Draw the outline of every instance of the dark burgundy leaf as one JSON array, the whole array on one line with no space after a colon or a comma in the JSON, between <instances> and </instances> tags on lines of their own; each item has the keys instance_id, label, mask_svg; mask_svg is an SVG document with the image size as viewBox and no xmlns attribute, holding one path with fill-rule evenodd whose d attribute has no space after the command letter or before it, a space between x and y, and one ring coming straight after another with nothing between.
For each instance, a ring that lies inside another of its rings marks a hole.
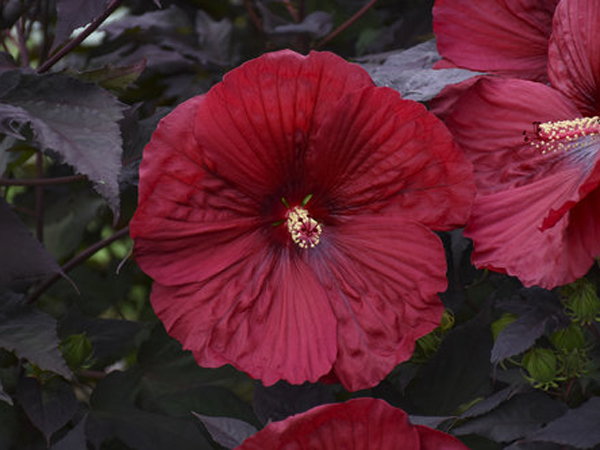
<instances>
[{"instance_id":1,"label":"dark burgundy leaf","mask_svg":"<svg viewBox=\"0 0 600 450\"><path fill-rule=\"evenodd\" d=\"M31 421L44 435L48 444L53 433L63 427L74 415L78 409L78 403L72 388L70 384L58 377L54 377L44 382L43 385L35 378L26 377L20 380L17 389L16 394L20 404Z\"/></svg>"},{"instance_id":2,"label":"dark burgundy leaf","mask_svg":"<svg viewBox=\"0 0 600 450\"><path fill-rule=\"evenodd\" d=\"M416 413L427 415L443 416L456 414L458 407L486 394L490 391L490 383L489 374L491 370L489 359L492 338L489 328L486 322L477 318L470 322L451 331L445 338L438 352L424 368L416 379L412 381L413 387L408 392L419 409Z\"/></svg>"},{"instance_id":3,"label":"dark burgundy leaf","mask_svg":"<svg viewBox=\"0 0 600 450\"><path fill-rule=\"evenodd\" d=\"M493 410L516 394L529 388L522 385L515 386L509 386L493 394L470 408L459 417L462 419L476 417L487 413Z\"/></svg>"},{"instance_id":4,"label":"dark burgundy leaf","mask_svg":"<svg viewBox=\"0 0 600 450\"><path fill-rule=\"evenodd\" d=\"M0 401L2 401L8 403L9 405L13 405L13 401L11 397L3 390L3 388L1 380L0 381Z\"/></svg>"},{"instance_id":5,"label":"dark burgundy leaf","mask_svg":"<svg viewBox=\"0 0 600 450\"><path fill-rule=\"evenodd\" d=\"M600 397L593 397L578 408L570 410L563 416L548 424L546 427L529 437L530 440L539 441L545 441L565 445L569 445L581 449L588 449L600 445Z\"/></svg>"},{"instance_id":6,"label":"dark burgundy leaf","mask_svg":"<svg viewBox=\"0 0 600 450\"><path fill-rule=\"evenodd\" d=\"M57 16L57 20L54 45L57 46L67 39L75 29L91 22L103 13L108 2L107 0L56 0Z\"/></svg>"},{"instance_id":7,"label":"dark burgundy leaf","mask_svg":"<svg viewBox=\"0 0 600 450\"><path fill-rule=\"evenodd\" d=\"M500 332L492 350L491 361L497 363L506 358L522 353L534 344L536 340L548 330L553 330L566 320L563 308L552 293L545 292L540 289L527 289L521 294L522 298L516 298L500 303L500 307L514 313L522 315L516 321L510 324Z\"/></svg>"},{"instance_id":8,"label":"dark burgundy leaf","mask_svg":"<svg viewBox=\"0 0 600 450\"><path fill-rule=\"evenodd\" d=\"M12 89L5 91L0 97L0 124L4 124L0 131L12 131L12 135L18 137L20 132L17 126L29 123L34 133L35 140L41 148L53 150L59 154L80 173L85 174L94 184L96 190L106 198L114 213L118 214L119 202L119 192L118 179L121 163L121 139L118 122L123 116L122 111L125 107L110 94L97 86L85 83L65 75L55 74L41 76L30 74L18 74L18 83L14 85L15 71L0 74L0 85L4 84L5 76L13 85Z\"/></svg>"},{"instance_id":9,"label":"dark burgundy leaf","mask_svg":"<svg viewBox=\"0 0 600 450\"><path fill-rule=\"evenodd\" d=\"M333 19L332 15L324 11L316 11L304 17L306 18L302 22L295 24L288 24L275 26L272 32L274 34L305 34L314 39L316 39L327 35L333 26Z\"/></svg>"},{"instance_id":10,"label":"dark burgundy leaf","mask_svg":"<svg viewBox=\"0 0 600 450\"><path fill-rule=\"evenodd\" d=\"M264 387L259 381L255 386L253 401L254 412L263 424L273 421L282 420L289 416L306 411L313 407L326 403L333 403L335 399L331 390L326 385L318 384L291 385L283 381L269 387Z\"/></svg>"},{"instance_id":11,"label":"dark burgundy leaf","mask_svg":"<svg viewBox=\"0 0 600 450\"><path fill-rule=\"evenodd\" d=\"M434 39L421 44L417 45L407 50L401 50L391 54L386 54L383 58L377 55L370 55L362 57L358 60L369 73L377 85L390 87L400 92L404 98L422 102L430 100L440 93L444 87L464 81L468 79L483 74L463 69L432 69L434 63L440 59Z\"/></svg>"},{"instance_id":12,"label":"dark burgundy leaf","mask_svg":"<svg viewBox=\"0 0 600 450\"><path fill-rule=\"evenodd\" d=\"M208 439L204 439L197 425L190 419L174 417L159 413L147 411L137 407L135 401L140 389L140 379L137 371L133 370L125 372L112 372L98 384L90 399L91 411L86 424L86 435L97 449L106 439L117 438L134 450L163 450L169 448L180 450L194 450L211 449Z\"/></svg>"},{"instance_id":13,"label":"dark burgundy leaf","mask_svg":"<svg viewBox=\"0 0 600 450\"><path fill-rule=\"evenodd\" d=\"M465 424L455 429L453 433L460 436L470 434L478 434L499 442L509 442L526 436L534 432L564 413L566 406L562 403L557 402L541 392L533 392L515 396L487 414L471 419Z\"/></svg>"},{"instance_id":14,"label":"dark burgundy leaf","mask_svg":"<svg viewBox=\"0 0 600 450\"><path fill-rule=\"evenodd\" d=\"M56 319L38 310L23 304L20 300L20 296L5 290L0 289L0 348L15 352L18 357L27 359L41 369L55 372L67 378L71 376L71 372L67 367L63 357L58 348L59 343L56 332Z\"/></svg>"},{"instance_id":15,"label":"dark burgundy leaf","mask_svg":"<svg viewBox=\"0 0 600 450\"><path fill-rule=\"evenodd\" d=\"M2 253L0 260L0 285L19 291L28 287L33 282L41 278L62 272L57 262L31 234L27 228L11 210L10 206L2 199L0 199L0 246Z\"/></svg>"},{"instance_id":16,"label":"dark burgundy leaf","mask_svg":"<svg viewBox=\"0 0 600 450\"><path fill-rule=\"evenodd\" d=\"M85 432L85 427L87 416L83 417L77 425L72 429L61 439L52 446L49 450L81 450L87 448Z\"/></svg>"},{"instance_id":17,"label":"dark burgundy leaf","mask_svg":"<svg viewBox=\"0 0 600 450\"><path fill-rule=\"evenodd\" d=\"M196 16L196 32L198 33L200 46L204 51L206 55L205 60L201 61L202 63L213 62L220 65L226 65L230 51L231 34L233 29L233 25L229 19L225 18L220 21L213 20L208 14L200 10Z\"/></svg>"},{"instance_id":18,"label":"dark burgundy leaf","mask_svg":"<svg viewBox=\"0 0 600 450\"><path fill-rule=\"evenodd\" d=\"M204 425L210 434L213 440L222 446L228 449L232 449L242 444L244 440L254 434L258 431L255 427L247 423L237 419L226 417L212 417L193 413Z\"/></svg>"}]
</instances>

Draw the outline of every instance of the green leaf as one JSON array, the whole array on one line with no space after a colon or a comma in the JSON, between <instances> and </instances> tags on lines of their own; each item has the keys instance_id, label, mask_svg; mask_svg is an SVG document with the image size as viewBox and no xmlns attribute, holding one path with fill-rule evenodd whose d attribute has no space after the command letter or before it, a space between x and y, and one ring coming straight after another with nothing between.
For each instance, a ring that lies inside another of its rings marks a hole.
<instances>
[{"instance_id":1,"label":"green leaf","mask_svg":"<svg viewBox=\"0 0 600 450\"><path fill-rule=\"evenodd\" d=\"M52 434L67 424L70 419L74 416L78 409L78 403L72 388L70 384L58 377L54 377L44 382L43 385L36 379L27 377L20 380L16 393L20 404L31 421L45 436L47 444L49 445Z\"/></svg>"},{"instance_id":2,"label":"green leaf","mask_svg":"<svg viewBox=\"0 0 600 450\"><path fill-rule=\"evenodd\" d=\"M52 317L40 311L21 303L17 295L4 290L0 290L0 347L13 352L20 358L24 358L44 370L52 371L67 378L71 377L71 373L66 364L58 347L59 343L56 332L57 321Z\"/></svg>"},{"instance_id":3,"label":"green leaf","mask_svg":"<svg viewBox=\"0 0 600 450\"><path fill-rule=\"evenodd\" d=\"M30 124L34 135L34 141L44 150L53 150L78 172L86 175L94 184L95 189L106 199L116 216L119 206L119 191L118 180L121 164L122 144L118 122L123 116L122 111L124 107L118 100L106 91L98 87L61 74L39 75L11 71L0 74L0 85L7 83L13 87L0 94L0 124L0 131L22 139L21 129L26 124Z\"/></svg>"}]
</instances>

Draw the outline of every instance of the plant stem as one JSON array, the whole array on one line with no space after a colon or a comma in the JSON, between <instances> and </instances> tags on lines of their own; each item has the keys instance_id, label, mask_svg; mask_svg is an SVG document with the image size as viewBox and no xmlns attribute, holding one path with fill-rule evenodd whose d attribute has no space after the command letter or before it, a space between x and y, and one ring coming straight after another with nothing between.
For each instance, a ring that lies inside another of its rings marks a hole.
<instances>
[{"instance_id":1,"label":"plant stem","mask_svg":"<svg viewBox=\"0 0 600 450\"><path fill-rule=\"evenodd\" d=\"M25 26L23 16L18 21L16 28L17 32L17 44L19 48L19 52L21 57L21 65L27 68L30 64L29 54L27 49L25 31Z\"/></svg>"},{"instance_id":2,"label":"plant stem","mask_svg":"<svg viewBox=\"0 0 600 450\"><path fill-rule=\"evenodd\" d=\"M63 184L87 180L87 176L83 175L75 175L71 176L60 177L50 178L21 179L0 178L0 186L43 186Z\"/></svg>"},{"instance_id":3,"label":"plant stem","mask_svg":"<svg viewBox=\"0 0 600 450\"><path fill-rule=\"evenodd\" d=\"M290 2L289 0L282 0L295 23L300 22L300 17L297 10L294 7Z\"/></svg>"},{"instance_id":4,"label":"plant stem","mask_svg":"<svg viewBox=\"0 0 600 450\"><path fill-rule=\"evenodd\" d=\"M105 247L109 246L113 242L126 236L129 234L129 228L128 226L121 229L111 236L92 245L71 259L61 267L62 271L54 275L45 281L39 288L35 290L27 300L26 303L32 303L57 281L66 273L89 258L98 251Z\"/></svg>"},{"instance_id":5,"label":"plant stem","mask_svg":"<svg viewBox=\"0 0 600 450\"><path fill-rule=\"evenodd\" d=\"M37 185L35 188L35 197L36 233L37 239L41 242L43 242L44 234L44 202L43 193L44 189L43 185ZM37 176L40 180L44 174L44 164L43 155L41 151L36 152L36 168Z\"/></svg>"},{"instance_id":6,"label":"plant stem","mask_svg":"<svg viewBox=\"0 0 600 450\"><path fill-rule=\"evenodd\" d=\"M47 71L62 58L76 47L102 24L121 4L123 0L112 0L105 11L96 19L92 22L77 36L58 51L55 53L38 68L37 72L41 74Z\"/></svg>"},{"instance_id":7,"label":"plant stem","mask_svg":"<svg viewBox=\"0 0 600 450\"><path fill-rule=\"evenodd\" d=\"M258 31L262 33L263 31L262 24L260 19L256 13L249 0L243 0L244 5L249 16L251 20L254 24Z\"/></svg>"},{"instance_id":8,"label":"plant stem","mask_svg":"<svg viewBox=\"0 0 600 450\"><path fill-rule=\"evenodd\" d=\"M336 29L329 34L325 38L315 45L315 48L319 48L326 44L350 26L357 20L367 12L370 8L374 6L377 0L370 0L365 6L345 22Z\"/></svg>"}]
</instances>

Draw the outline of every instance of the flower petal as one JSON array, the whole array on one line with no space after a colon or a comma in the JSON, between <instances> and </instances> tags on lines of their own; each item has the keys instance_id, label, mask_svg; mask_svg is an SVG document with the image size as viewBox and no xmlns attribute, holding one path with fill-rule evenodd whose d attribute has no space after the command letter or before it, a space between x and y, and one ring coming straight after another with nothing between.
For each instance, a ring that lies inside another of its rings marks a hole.
<instances>
[{"instance_id":1,"label":"flower petal","mask_svg":"<svg viewBox=\"0 0 600 450\"><path fill-rule=\"evenodd\" d=\"M210 166L233 185L251 197L262 198L267 195L290 196L289 192L281 192L282 186L293 185L303 173L303 156L310 133L330 112L330 108L346 93L373 84L368 74L357 65L350 64L334 54L325 52L314 52L306 57L288 50L263 55L230 72L206 94L206 99L198 110L195 132L196 138L205 151Z\"/></svg>"},{"instance_id":2,"label":"flower petal","mask_svg":"<svg viewBox=\"0 0 600 450\"><path fill-rule=\"evenodd\" d=\"M551 227L542 231L541 224L553 205L561 203L570 184L570 180L578 177L578 170L570 173L562 171L547 176L529 184L486 195L477 196L470 221L465 231L465 235L474 241L472 260L477 267L501 271L516 276L527 286L537 285L548 289L571 282L585 274L593 262L587 251L581 252L582 245L570 246L568 241L573 239L569 230L569 216L564 216ZM599 229L596 223L596 235Z\"/></svg>"},{"instance_id":3,"label":"flower petal","mask_svg":"<svg viewBox=\"0 0 600 450\"><path fill-rule=\"evenodd\" d=\"M321 405L282 421L269 423L264 429L247 439L238 449L243 450L288 449L370 449L389 450L398 449L400 442L402 450L419 450L419 433L408 421L408 417L405 412L388 404L382 400L370 398L357 398L344 403Z\"/></svg>"},{"instance_id":4,"label":"flower petal","mask_svg":"<svg viewBox=\"0 0 600 450\"><path fill-rule=\"evenodd\" d=\"M544 154L529 142L525 142L525 133L533 133L535 122L547 122L571 119L580 116L577 107L559 92L545 85L524 80L483 78L464 94L446 119L446 124L473 165L478 192L484 194L533 181L554 171L557 163L566 163L564 155L552 152Z\"/></svg>"},{"instance_id":5,"label":"flower petal","mask_svg":"<svg viewBox=\"0 0 600 450\"><path fill-rule=\"evenodd\" d=\"M206 170L201 149L196 145L193 135L193 120L197 108L204 102L203 97L197 97L181 105L161 121L150 142L146 147L140 169L139 204L131 223L131 235L135 240L135 252L136 260L142 269L160 283L168 285L200 281L217 273L250 253L256 245L264 245L258 232L260 223L254 216L257 207L252 200L235 190Z\"/></svg>"},{"instance_id":6,"label":"flower petal","mask_svg":"<svg viewBox=\"0 0 600 450\"><path fill-rule=\"evenodd\" d=\"M445 433L435 430L431 428L419 425L414 427L418 431L420 439L420 450L467 450L467 447L457 439Z\"/></svg>"},{"instance_id":7,"label":"flower petal","mask_svg":"<svg viewBox=\"0 0 600 450\"><path fill-rule=\"evenodd\" d=\"M549 76L553 86L560 90L575 103L583 115L592 116L600 115L600 41L598 37L598 27L600 23L600 3L596 0L562 0L556 10L553 32L549 48Z\"/></svg>"},{"instance_id":8,"label":"flower petal","mask_svg":"<svg viewBox=\"0 0 600 450\"><path fill-rule=\"evenodd\" d=\"M486 72L491 72L514 77L543 81L547 79L546 69L548 42L552 27L552 15L559 0L478 0L436 0L433 10L434 22L434 29L440 54L459 67Z\"/></svg>"},{"instance_id":9,"label":"flower petal","mask_svg":"<svg viewBox=\"0 0 600 450\"><path fill-rule=\"evenodd\" d=\"M336 321L323 288L317 280L312 270L299 256L264 246L241 258L215 276L203 282L178 286L165 286L155 282L151 298L153 307L169 333L183 344L184 348L191 350L201 366L215 367L229 363L269 386L282 379L292 383L314 382L331 369L337 351L336 336Z\"/></svg>"},{"instance_id":10,"label":"flower petal","mask_svg":"<svg viewBox=\"0 0 600 450\"><path fill-rule=\"evenodd\" d=\"M355 216L322 238L322 252L309 259L324 285L338 321L338 354L334 368L336 374L347 389L354 390L372 387L380 382L397 364L411 357L415 341L438 326L443 310L438 294L446 289L446 261L443 247L439 238L433 233L418 223L407 222L400 217L388 216Z\"/></svg>"},{"instance_id":11,"label":"flower petal","mask_svg":"<svg viewBox=\"0 0 600 450\"><path fill-rule=\"evenodd\" d=\"M326 192L329 197L331 215L368 214L378 211L394 211L434 229L447 229L462 225L466 221L474 191L471 167L457 147L443 124L418 103L402 99L396 91L386 88L369 87L343 98L326 118L310 143L307 156L308 176L316 192Z\"/></svg>"}]
</instances>

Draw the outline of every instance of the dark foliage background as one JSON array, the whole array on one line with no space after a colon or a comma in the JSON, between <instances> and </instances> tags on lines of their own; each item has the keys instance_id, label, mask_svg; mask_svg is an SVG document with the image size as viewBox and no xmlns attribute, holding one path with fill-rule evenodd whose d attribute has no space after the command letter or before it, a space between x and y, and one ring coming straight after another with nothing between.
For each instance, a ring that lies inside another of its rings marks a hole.
<instances>
[{"instance_id":1,"label":"dark foliage background","mask_svg":"<svg viewBox=\"0 0 600 450\"><path fill-rule=\"evenodd\" d=\"M324 403L360 396L376 396L408 411L414 421L457 435L472 449L542 450L600 448L600 404L598 267L574 285L552 291L525 288L507 276L475 270L469 263L470 243L458 231L441 234L448 254L450 288L442 296L447 309L441 327L419 341L413 359L397 367L378 387L351 394L338 385L291 386L283 383L267 388L230 367L203 369L166 334L147 301L152 283L129 258L131 247L127 225L136 207L137 170L143 148L160 118L187 98L204 92L230 69L264 52L287 47L302 52L312 49L329 50L365 65L377 82L397 88L408 98L427 102L445 85L473 75L464 71L431 71L431 65L439 57L431 41L402 54L403 49L431 40L431 0L308 0L304 1L234 0L0 0L0 411L0 449L105 450L142 450L231 448L271 420L278 420Z\"/></svg>"}]
</instances>

